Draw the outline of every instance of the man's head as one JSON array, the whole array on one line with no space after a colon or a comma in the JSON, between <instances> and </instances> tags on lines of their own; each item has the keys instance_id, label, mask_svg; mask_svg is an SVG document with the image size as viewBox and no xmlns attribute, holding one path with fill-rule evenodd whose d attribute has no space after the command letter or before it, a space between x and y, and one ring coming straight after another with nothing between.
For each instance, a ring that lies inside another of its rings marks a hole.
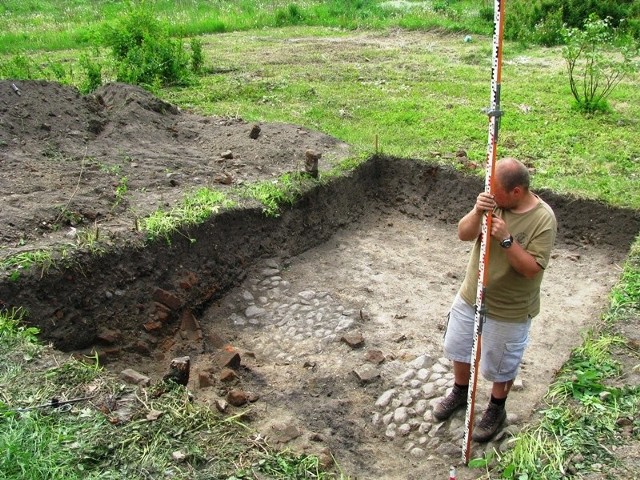
<instances>
[{"instance_id":1,"label":"man's head","mask_svg":"<svg viewBox=\"0 0 640 480\"><path fill-rule=\"evenodd\" d=\"M496 203L500 208L507 209L512 209L518 207L523 199L527 197L529 193L530 178L528 169L523 163L514 158L504 158L496 163L495 180L493 187L493 191Z\"/></svg>"}]
</instances>

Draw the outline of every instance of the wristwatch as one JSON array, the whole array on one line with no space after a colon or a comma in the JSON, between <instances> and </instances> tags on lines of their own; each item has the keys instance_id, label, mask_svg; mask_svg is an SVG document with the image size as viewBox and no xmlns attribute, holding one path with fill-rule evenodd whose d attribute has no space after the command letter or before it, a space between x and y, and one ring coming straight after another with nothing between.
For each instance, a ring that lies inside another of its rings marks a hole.
<instances>
[{"instance_id":1,"label":"wristwatch","mask_svg":"<svg viewBox=\"0 0 640 480\"><path fill-rule=\"evenodd\" d=\"M511 235L507 238L506 238L500 242L500 246L503 248L507 249L511 247L513 243L513 236Z\"/></svg>"}]
</instances>

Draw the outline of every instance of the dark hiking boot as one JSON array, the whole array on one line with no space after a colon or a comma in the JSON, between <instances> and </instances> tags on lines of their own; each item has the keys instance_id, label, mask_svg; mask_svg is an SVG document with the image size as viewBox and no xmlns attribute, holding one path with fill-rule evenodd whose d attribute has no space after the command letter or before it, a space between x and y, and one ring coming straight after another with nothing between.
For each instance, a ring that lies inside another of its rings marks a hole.
<instances>
[{"instance_id":1,"label":"dark hiking boot","mask_svg":"<svg viewBox=\"0 0 640 480\"><path fill-rule=\"evenodd\" d=\"M503 405L498 405L490 402L481 420L473 429L472 439L475 441L484 443L490 441L506 419L506 410Z\"/></svg>"},{"instance_id":2,"label":"dark hiking boot","mask_svg":"<svg viewBox=\"0 0 640 480\"><path fill-rule=\"evenodd\" d=\"M462 407L466 407L467 402L468 388L460 388L454 385L452 391L437 404L433 410L433 416L436 420L443 421L447 419L455 412Z\"/></svg>"}]
</instances>

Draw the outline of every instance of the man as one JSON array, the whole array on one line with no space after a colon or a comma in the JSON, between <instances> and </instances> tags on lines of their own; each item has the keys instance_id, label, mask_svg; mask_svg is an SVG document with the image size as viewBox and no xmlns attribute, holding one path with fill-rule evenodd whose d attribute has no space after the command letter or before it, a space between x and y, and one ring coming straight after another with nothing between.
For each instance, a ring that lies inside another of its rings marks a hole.
<instances>
[{"instance_id":1,"label":"man","mask_svg":"<svg viewBox=\"0 0 640 480\"><path fill-rule=\"evenodd\" d=\"M490 402L480 421L474 428L472 438L479 442L487 442L492 438L506 418L505 401L519 369L527 342L532 318L540 312L540 286L544 271L548 264L557 229L555 216L551 208L540 198L529 190L529 172L525 165L513 158L506 158L496 163L493 195L483 192L479 194L472 210L458 222L458 237L464 241L475 241L464 281L452 305L444 341L444 355L453 362L455 387L434 409L433 417L441 421L447 419L458 409L466 407L470 377L471 352L473 343L475 310L483 213L492 213L487 280L485 292L486 319L483 325L480 371L484 378L493 383Z\"/></svg>"}]
</instances>

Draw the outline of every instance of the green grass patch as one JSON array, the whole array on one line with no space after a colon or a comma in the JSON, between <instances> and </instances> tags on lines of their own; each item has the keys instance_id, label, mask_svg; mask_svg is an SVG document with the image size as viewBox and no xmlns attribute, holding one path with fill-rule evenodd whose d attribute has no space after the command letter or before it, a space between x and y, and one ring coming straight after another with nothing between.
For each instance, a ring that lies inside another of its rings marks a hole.
<instances>
[{"instance_id":1,"label":"green grass patch","mask_svg":"<svg viewBox=\"0 0 640 480\"><path fill-rule=\"evenodd\" d=\"M444 2L417 2L415 8L408 8L400 2L389 2L382 0L345 1L341 0L302 0L295 2L287 0L267 0L262 2L218 0L194 0L187 2L175 2L167 0L141 1L115 0L82 1L44 0L22 2L7 0L0 7L0 53L46 50L58 50L98 45L100 38L99 30L115 20L121 12L129 10L141 4L150 9L167 28L168 33L176 37L184 37L223 32L257 30L268 27L305 25L347 29L376 28L403 28L422 29L443 28L490 34L493 23L481 14L482 6L472 0L446 2L447 8L433 9L432 4Z\"/></svg>"},{"instance_id":2,"label":"green grass patch","mask_svg":"<svg viewBox=\"0 0 640 480\"><path fill-rule=\"evenodd\" d=\"M51 251L49 250L34 250L17 253L4 258L0 263L0 270L7 271L11 279L17 279L22 271L33 267L41 269L41 274L44 275L49 269L55 265L55 261Z\"/></svg>"},{"instance_id":3,"label":"green grass patch","mask_svg":"<svg viewBox=\"0 0 640 480\"><path fill-rule=\"evenodd\" d=\"M200 224L213 215L219 212L221 208L230 208L235 204L224 193L203 187L185 196L181 202L169 211L159 210L141 220L141 227L146 233L148 238L152 240L163 238L170 243L173 234L178 233L184 234L183 229Z\"/></svg>"},{"instance_id":4,"label":"green grass patch","mask_svg":"<svg viewBox=\"0 0 640 480\"><path fill-rule=\"evenodd\" d=\"M39 332L38 328L26 326L23 321L27 312L20 308L13 308L0 311L0 345L5 349L12 349L19 347L23 349L31 356L33 351L37 349L37 335Z\"/></svg>"},{"instance_id":5,"label":"green grass patch","mask_svg":"<svg viewBox=\"0 0 640 480\"><path fill-rule=\"evenodd\" d=\"M240 190L240 195L247 198L253 198L262 204L265 215L275 217L279 216L282 206L289 205L293 205L295 201L301 197L306 188L318 182L303 174L291 173L287 173L274 180L258 182L247 186Z\"/></svg>"}]
</instances>

